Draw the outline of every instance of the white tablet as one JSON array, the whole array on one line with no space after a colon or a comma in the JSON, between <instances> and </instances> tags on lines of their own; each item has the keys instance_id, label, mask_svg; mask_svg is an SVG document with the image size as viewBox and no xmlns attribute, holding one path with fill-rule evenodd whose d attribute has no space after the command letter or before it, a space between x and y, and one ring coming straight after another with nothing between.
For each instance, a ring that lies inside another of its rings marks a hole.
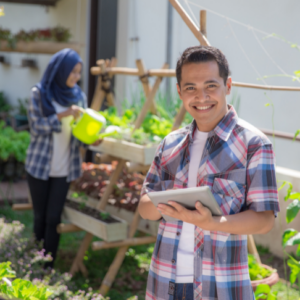
<instances>
[{"instance_id":1,"label":"white tablet","mask_svg":"<svg viewBox=\"0 0 300 300\"><path fill-rule=\"evenodd\" d=\"M201 186L201 187L178 189L163 191L153 192L149 192L148 195L150 199L156 207L159 203L167 204L171 200L177 202L188 209L195 210L195 205L197 201L200 201L205 207L209 208L213 216L219 216L223 215L219 205L211 192L210 188L207 186ZM169 216L163 215L163 218L167 221L177 221L177 219Z\"/></svg>"}]
</instances>

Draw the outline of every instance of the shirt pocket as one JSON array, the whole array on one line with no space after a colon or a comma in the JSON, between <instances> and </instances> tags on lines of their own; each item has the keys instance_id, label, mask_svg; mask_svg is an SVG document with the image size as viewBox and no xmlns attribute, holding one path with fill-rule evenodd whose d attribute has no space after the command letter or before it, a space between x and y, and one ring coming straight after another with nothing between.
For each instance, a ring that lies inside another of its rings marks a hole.
<instances>
[{"instance_id":1,"label":"shirt pocket","mask_svg":"<svg viewBox=\"0 0 300 300\"><path fill-rule=\"evenodd\" d=\"M215 178L213 184L212 191L224 215L231 215L240 212L245 200L245 185L228 179L219 178Z\"/></svg>"}]
</instances>

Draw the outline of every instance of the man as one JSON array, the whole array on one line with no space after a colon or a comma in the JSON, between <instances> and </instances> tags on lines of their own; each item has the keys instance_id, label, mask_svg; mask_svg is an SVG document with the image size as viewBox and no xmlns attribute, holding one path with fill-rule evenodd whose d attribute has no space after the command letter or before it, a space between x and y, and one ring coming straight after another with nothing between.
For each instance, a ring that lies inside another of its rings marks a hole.
<instances>
[{"instance_id":1,"label":"man","mask_svg":"<svg viewBox=\"0 0 300 300\"><path fill-rule=\"evenodd\" d=\"M159 146L153 162L145 180L139 205L139 212L144 219L161 220L148 278L146 299L225 300L254 300L249 275L247 253L247 234L265 234L273 227L274 217L279 210L275 173L274 156L271 142L255 127L239 119L233 107L226 104L226 96L230 94L232 83L229 73L228 63L221 51L213 47L196 46L186 49L177 63L176 72L178 93L186 110L195 119L190 125L169 134ZM209 186L224 215L220 217L213 216L209 210L197 202L194 210L188 210L176 203L169 201L170 206L161 204L156 208L147 196L147 192L197 186ZM166 222L161 215L166 215L177 218L179 222Z\"/></svg>"}]
</instances>

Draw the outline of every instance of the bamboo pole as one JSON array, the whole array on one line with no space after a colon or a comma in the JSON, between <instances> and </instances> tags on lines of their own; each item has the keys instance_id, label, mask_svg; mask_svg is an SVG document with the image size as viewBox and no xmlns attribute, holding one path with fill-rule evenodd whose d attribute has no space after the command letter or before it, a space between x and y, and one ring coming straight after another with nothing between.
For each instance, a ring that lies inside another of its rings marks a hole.
<instances>
[{"instance_id":1,"label":"bamboo pole","mask_svg":"<svg viewBox=\"0 0 300 300\"><path fill-rule=\"evenodd\" d=\"M119 177L125 165L126 161L122 159L120 159L115 170L114 171L111 175L109 181L109 183L105 189L104 193L99 202L97 208L99 210L104 210L108 202L109 197L111 194L113 190L114 185L116 184Z\"/></svg>"},{"instance_id":2,"label":"bamboo pole","mask_svg":"<svg viewBox=\"0 0 300 300\"><path fill-rule=\"evenodd\" d=\"M103 74L105 71L105 61L103 60L98 60L97 63L99 66L101 72L98 77L96 88L94 94L91 105L91 108L97 111L99 111L101 107L105 97L105 92L102 88L102 78L100 74Z\"/></svg>"},{"instance_id":3,"label":"bamboo pole","mask_svg":"<svg viewBox=\"0 0 300 300\"><path fill-rule=\"evenodd\" d=\"M140 112L140 114L139 114L135 124L134 130L138 129L141 125L147 113L148 112L152 102L153 102L158 89L162 80L162 77L157 77L155 82ZM162 68L163 69L164 69L168 68L168 64L165 63Z\"/></svg>"},{"instance_id":4,"label":"bamboo pole","mask_svg":"<svg viewBox=\"0 0 300 300\"><path fill-rule=\"evenodd\" d=\"M82 231L83 230L79 227L73 224L69 224L59 223L61 224L57 225L57 231L59 234L66 233Z\"/></svg>"},{"instance_id":5,"label":"bamboo pole","mask_svg":"<svg viewBox=\"0 0 300 300\"><path fill-rule=\"evenodd\" d=\"M70 272L71 274L75 274L76 272L80 270L83 274L87 273L86 269L84 266L82 261L86 251L87 251L94 235L90 233L86 233L71 267ZM109 184L108 184L102 197L97 206L97 209L102 210L104 210L107 203L110 195L112 191L113 187L116 183L123 168L125 164L125 160L120 159L118 163L117 167L111 175Z\"/></svg>"},{"instance_id":6,"label":"bamboo pole","mask_svg":"<svg viewBox=\"0 0 300 300\"><path fill-rule=\"evenodd\" d=\"M21 204L13 204L12 209L15 211L22 211L29 210L33 209L33 205L30 203L23 203Z\"/></svg>"},{"instance_id":7,"label":"bamboo pole","mask_svg":"<svg viewBox=\"0 0 300 300\"><path fill-rule=\"evenodd\" d=\"M139 60L136 60L136 65L138 69L139 73L139 76L142 83L143 88L145 95L146 99L148 97L151 90L150 83L149 85L148 75L144 64L142 60L141 59L137 59ZM153 114L157 114L155 102L154 100L151 105L150 110Z\"/></svg>"},{"instance_id":8,"label":"bamboo pole","mask_svg":"<svg viewBox=\"0 0 300 300\"><path fill-rule=\"evenodd\" d=\"M92 250L97 251L95 250L99 250L113 248L125 246L133 246L142 245L146 244L155 243L156 239L156 237L152 236L145 236L147 237L134 238L130 238L120 241L108 243L108 242L97 241L92 243Z\"/></svg>"},{"instance_id":9,"label":"bamboo pole","mask_svg":"<svg viewBox=\"0 0 300 300\"><path fill-rule=\"evenodd\" d=\"M172 131L177 130L180 126L184 119L184 117L186 113L186 111L184 105L182 104L175 118L174 125L173 123Z\"/></svg>"},{"instance_id":10,"label":"bamboo pole","mask_svg":"<svg viewBox=\"0 0 300 300\"><path fill-rule=\"evenodd\" d=\"M168 0L179 14L188 27L194 35L201 45L206 46L210 46L210 44L206 37L201 33L195 24L189 16L184 9L177 0Z\"/></svg>"},{"instance_id":11,"label":"bamboo pole","mask_svg":"<svg viewBox=\"0 0 300 300\"><path fill-rule=\"evenodd\" d=\"M286 91L300 91L300 87L275 86L267 85L263 85L244 83L234 81L233 80L232 85L238 87L250 88L267 90ZM129 75L138 76L139 74L138 69L124 68L116 67L118 68L108 68L107 70L108 74L114 74L112 75L118 74ZM151 69L146 73L150 76L165 77L175 77L176 73L174 69L169 69L165 70L161 69ZM90 72L94 75L98 75L101 74L101 70L97 67L92 67L92 71Z\"/></svg>"},{"instance_id":12,"label":"bamboo pole","mask_svg":"<svg viewBox=\"0 0 300 300\"><path fill-rule=\"evenodd\" d=\"M253 236L254 235L248 235L247 237L248 249L248 253L254 255L256 259L257 263L261 264L261 260L259 254L257 250Z\"/></svg>"},{"instance_id":13,"label":"bamboo pole","mask_svg":"<svg viewBox=\"0 0 300 300\"><path fill-rule=\"evenodd\" d=\"M206 20L207 20L206 15L206 10L200 10L200 32L201 32L203 36L207 37L207 28L206 23L207 25Z\"/></svg>"},{"instance_id":14,"label":"bamboo pole","mask_svg":"<svg viewBox=\"0 0 300 300\"><path fill-rule=\"evenodd\" d=\"M119 249L112 264L110 265L109 269L104 278L101 285L100 290L99 289L100 294L105 295L109 290L120 268L125 257L126 253L128 249L128 246L123 246L119 248ZM129 231L128 237L132 239L134 235L137 228L140 216L138 210L139 209L136 209Z\"/></svg>"}]
</instances>

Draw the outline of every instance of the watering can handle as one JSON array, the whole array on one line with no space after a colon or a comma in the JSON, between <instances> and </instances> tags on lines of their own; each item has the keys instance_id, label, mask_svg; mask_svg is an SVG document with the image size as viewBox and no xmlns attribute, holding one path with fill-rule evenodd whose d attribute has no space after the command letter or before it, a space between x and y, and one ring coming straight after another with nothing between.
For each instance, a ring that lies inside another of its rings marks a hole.
<instances>
[{"instance_id":1,"label":"watering can handle","mask_svg":"<svg viewBox=\"0 0 300 300\"><path fill-rule=\"evenodd\" d=\"M70 123L71 128L74 128L76 124L76 120L74 117L73 119ZM82 114L83 113L84 114L86 112L84 108L79 107Z\"/></svg>"}]
</instances>

